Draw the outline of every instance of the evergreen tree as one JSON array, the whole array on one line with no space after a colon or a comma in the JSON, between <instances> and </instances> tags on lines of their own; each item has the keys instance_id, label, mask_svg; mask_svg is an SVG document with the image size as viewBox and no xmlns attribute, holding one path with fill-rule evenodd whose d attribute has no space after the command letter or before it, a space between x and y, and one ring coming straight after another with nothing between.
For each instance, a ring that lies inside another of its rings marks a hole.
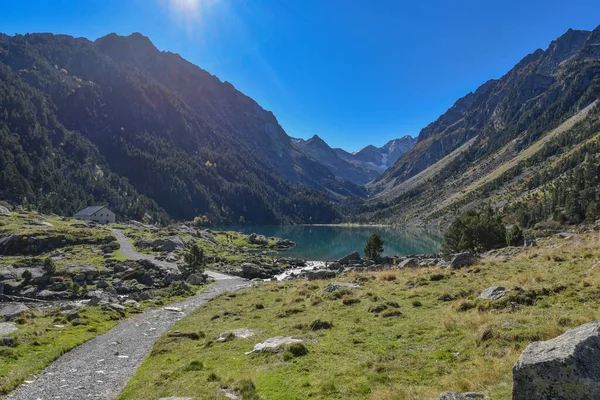
<instances>
[{"instance_id":1,"label":"evergreen tree","mask_svg":"<svg viewBox=\"0 0 600 400\"><path fill-rule=\"evenodd\" d=\"M52 276L56 274L56 266L54 261L49 257L48 257L44 259L43 268L47 275L48 275Z\"/></svg>"},{"instance_id":2,"label":"evergreen tree","mask_svg":"<svg viewBox=\"0 0 600 400\"><path fill-rule=\"evenodd\" d=\"M189 249L184 256L184 262L185 262L181 268L182 274L184 278L187 278L189 275L197 273L203 273L204 271L205 259L203 250L195 242Z\"/></svg>"},{"instance_id":3,"label":"evergreen tree","mask_svg":"<svg viewBox=\"0 0 600 400\"><path fill-rule=\"evenodd\" d=\"M383 246L384 242L379 235L373 233L368 240L364 248L364 254L366 258L371 259L375 259L380 258L384 250Z\"/></svg>"}]
</instances>

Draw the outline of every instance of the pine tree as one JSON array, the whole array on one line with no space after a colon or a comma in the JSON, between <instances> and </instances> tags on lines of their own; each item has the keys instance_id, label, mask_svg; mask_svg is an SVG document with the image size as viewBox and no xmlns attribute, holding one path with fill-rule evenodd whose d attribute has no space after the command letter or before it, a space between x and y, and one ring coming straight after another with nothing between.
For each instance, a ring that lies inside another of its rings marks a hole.
<instances>
[{"instance_id":1,"label":"pine tree","mask_svg":"<svg viewBox=\"0 0 600 400\"><path fill-rule=\"evenodd\" d=\"M180 268L182 272L183 277L186 278L190 275L196 273L203 273L204 271L205 259L203 250L195 242L184 256L184 265Z\"/></svg>"},{"instance_id":2,"label":"pine tree","mask_svg":"<svg viewBox=\"0 0 600 400\"><path fill-rule=\"evenodd\" d=\"M364 248L364 254L366 258L371 259L375 259L379 258L382 254L384 250L383 246L384 242L379 235L373 233L368 240Z\"/></svg>"}]
</instances>

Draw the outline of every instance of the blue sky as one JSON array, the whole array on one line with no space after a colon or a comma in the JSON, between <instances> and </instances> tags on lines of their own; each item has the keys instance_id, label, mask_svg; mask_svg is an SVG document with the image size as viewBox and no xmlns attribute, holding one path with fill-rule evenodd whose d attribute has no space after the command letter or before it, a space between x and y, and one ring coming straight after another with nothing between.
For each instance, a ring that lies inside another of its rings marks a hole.
<instances>
[{"instance_id":1,"label":"blue sky","mask_svg":"<svg viewBox=\"0 0 600 400\"><path fill-rule=\"evenodd\" d=\"M523 57L537 48L544 48L569 28L590 30L600 24L600 2L583 0L558 1L550 0L441 0L435 1L365 0L1 0L0 31L5 33L54 32L95 39L111 32L125 35L138 31L149 37L159 49L175 52L233 85L273 112L289 135L307 138L316 133L333 146L353 151L370 144L381 145L390 139L408 134L416 136L423 127L433 121L459 98L490 78L498 78Z\"/></svg>"}]
</instances>

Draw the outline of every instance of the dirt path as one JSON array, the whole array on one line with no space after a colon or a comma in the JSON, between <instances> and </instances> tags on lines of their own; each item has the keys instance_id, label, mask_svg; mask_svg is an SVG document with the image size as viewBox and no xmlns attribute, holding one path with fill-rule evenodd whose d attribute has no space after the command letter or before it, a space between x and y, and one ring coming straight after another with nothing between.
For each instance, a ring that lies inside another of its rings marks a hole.
<instances>
[{"instance_id":1,"label":"dirt path","mask_svg":"<svg viewBox=\"0 0 600 400\"><path fill-rule=\"evenodd\" d=\"M210 272L216 281L213 287L205 293L188 298L181 302L169 305L182 311L172 311L161 308L147 311L137 317L124 320L107 333L85 343L62 356L44 370L41 376L34 381L21 387L3 398L7 400L88 399L115 399L133 375L151 349L156 339L169 329L177 321L210 299L226 291L236 290L249 286L249 282L240 278ZM137 259L146 258L158 262L151 257L135 252L127 238L119 230L114 231L121 245L121 251L128 257Z\"/></svg>"}]
</instances>

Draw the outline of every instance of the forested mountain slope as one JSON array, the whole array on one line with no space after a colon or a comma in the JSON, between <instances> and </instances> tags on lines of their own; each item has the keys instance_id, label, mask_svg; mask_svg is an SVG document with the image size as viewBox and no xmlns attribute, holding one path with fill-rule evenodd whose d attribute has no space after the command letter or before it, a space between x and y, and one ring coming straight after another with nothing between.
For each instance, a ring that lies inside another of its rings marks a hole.
<instances>
[{"instance_id":1,"label":"forested mountain slope","mask_svg":"<svg viewBox=\"0 0 600 400\"><path fill-rule=\"evenodd\" d=\"M515 211L529 224L548 218L570 218L568 208L578 209L576 219L585 218L585 209L590 208L588 218L594 218L599 192L597 180L581 180L576 177L582 173L592 176L599 162L596 152L599 114L596 101L600 95L600 27L591 32L570 30L553 42L545 51L539 49L526 57L502 78L488 81L474 92L460 99L442 116L421 131L417 144L377 181L370 186L374 195L365 207L352 211L362 213L361 220L401 223L408 222L423 224L438 222L444 225L465 208L490 201L496 206Z\"/></svg>"},{"instance_id":2,"label":"forested mountain slope","mask_svg":"<svg viewBox=\"0 0 600 400\"><path fill-rule=\"evenodd\" d=\"M144 199L152 199L173 218L192 218L197 215L207 215L214 222L280 223L285 222L331 222L340 217L329 199L365 195L364 189L349 182L337 179L328 168L307 157L296 149L273 115L233 87L174 54L157 50L147 38L139 34L123 37L112 34L94 41L62 35L33 34L0 37L0 62L12 77L5 91L18 85L46 102L49 118L76 141L88 147L110 177L111 172L131 183L131 191L120 191L122 200L110 200L104 192L98 192L91 198L77 202L106 202L118 209L122 201L131 203L131 193L141 193ZM72 211L75 205L59 205L49 197L51 192L33 182L46 183L52 174L60 175L60 166L54 165L35 179L16 165L14 160L8 158L6 163L18 171L18 175L2 176L8 183L0 185L0 196L16 201L31 200L47 205L42 211ZM47 122L39 114L21 125L6 128L6 140L21 148L20 153L36 170L41 161L19 129L30 130ZM7 100L0 108L0 112L12 114L17 105ZM19 186L18 181L41 187L33 193ZM78 157L77 150L64 151L64 157L72 162ZM49 131L43 130L32 134L51 142ZM83 187L68 177L64 177L79 190ZM62 187L63 183L51 181L50 187ZM63 146L62 141L54 141L53 146ZM23 96L24 104L33 95ZM81 162L92 163L84 157ZM4 190L11 184L12 191Z\"/></svg>"}]
</instances>

